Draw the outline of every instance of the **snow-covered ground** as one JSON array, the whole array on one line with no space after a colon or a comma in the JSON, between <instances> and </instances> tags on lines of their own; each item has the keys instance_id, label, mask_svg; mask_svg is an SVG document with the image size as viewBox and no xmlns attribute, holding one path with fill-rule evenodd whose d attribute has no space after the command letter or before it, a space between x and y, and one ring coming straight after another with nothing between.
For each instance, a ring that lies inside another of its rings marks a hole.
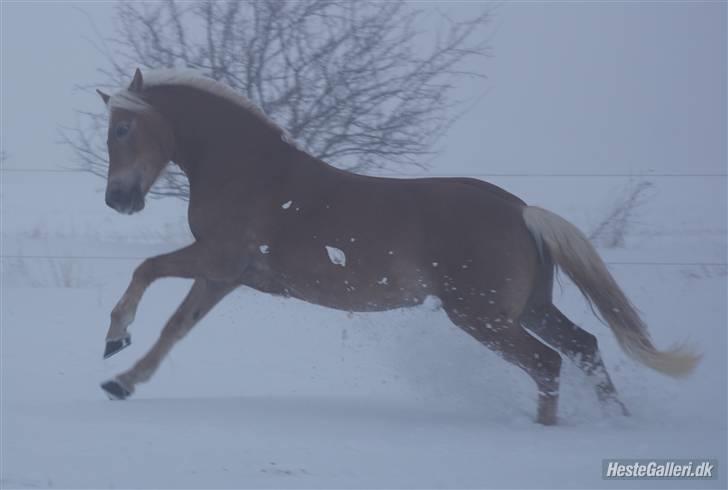
<instances>
[{"instance_id":1,"label":"snow-covered ground","mask_svg":"<svg viewBox=\"0 0 728 490\"><path fill-rule=\"evenodd\" d=\"M624 249L602 252L631 298L642 310L660 347L687 338L706 356L693 377L680 381L665 378L629 361L565 279L557 301L569 315L598 336L614 381L633 414L629 419L602 412L584 375L565 362L559 426L547 428L534 424L535 390L529 379L451 325L442 312L421 308L374 314L348 314L241 289L228 297L174 350L154 379L126 402L107 401L98 384L128 366L149 347L190 283L180 280L160 280L145 295L134 325L132 346L106 362L101 359L109 311L126 285L138 258L175 248L187 242L183 203L151 200L142 215L120 216L103 206L103 180L80 174L33 175L5 173L2 188L2 378L2 487L108 488L113 487L585 487L622 488L636 483L601 480L602 458L718 458L720 480L700 482L639 482L639 487L726 487L726 267L687 265L691 262L725 263L725 211L715 207L726 193L724 181L658 179L639 213ZM554 179L501 179L497 182L535 203L551 207L587 229L605 212L626 182L597 179L575 181L569 197L548 190ZM679 265L651 265L644 262L675 262Z\"/></svg>"},{"instance_id":2,"label":"snow-covered ground","mask_svg":"<svg viewBox=\"0 0 728 490\"><path fill-rule=\"evenodd\" d=\"M163 280L150 287L132 327L133 345L107 361L101 360L109 313L141 259L189 243L183 202L149 201L143 213L130 217L118 215L103 205L104 181L86 174L37 171L73 167L68 150L56 144L59 126L73 126L74 110L100 110L98 96L72 88L94 82L109 60L87 40L90 36L112 33L112 2L1 2L0 148L10 157L0 164L0 488L227 488L417 487L726 488L727 297L726 242L726 2L498 2L489 36L494 56L485 61L488 80L466 82L457 96L475 102L441 142L442 152L432 162L434 174L590 174L602 177L508 177L488 178L530 202L553 210L589 231L641 180L652 182L633 218L623 248L600 250L617 279L642 312L659 347L687 339L705 355L694 376L676 382L630 362L565 278L555 301L575 321L597 335L614 382L633 415L628 418L603 413L586 378L566 361L564 365L558 427L534 425L536 394L530 379L451 325L442 312L425 308L355 316L241 289L230 295L173 351L153 380L124 402L108 402L98 384L131 365L149 347L189 286L185 280ZM605 481L600 477L603 458L717 458L718 481ZM449 1L417 3L417 8L435 8L452 15L471 15L481 4Z\"/></svg>"}]
</instances>

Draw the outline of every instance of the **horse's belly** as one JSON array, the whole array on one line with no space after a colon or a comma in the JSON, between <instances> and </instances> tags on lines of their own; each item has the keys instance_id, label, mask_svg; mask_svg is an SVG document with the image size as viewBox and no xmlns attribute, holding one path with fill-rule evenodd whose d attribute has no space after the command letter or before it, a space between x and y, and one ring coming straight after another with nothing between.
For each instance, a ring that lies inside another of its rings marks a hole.
<instances>
[{"instance_id":1,"label":"horse's belly","mask_svg":"<svg viewBox=\"0 0 728 490\"><path fill-rule=\"evenodd\" d=\"M331 291L323 290L317 291L289 289L290 296L317 305L340 310L354 312L374 312L414 306L421 304L427 296L419 293L399 293L389 294L378 292L374 292L370 294L353 294L349 291Z\"/></svg>"},{"instance_id":2,"label":"horse's belly","mask_svg":"<svg viewBox=\"0 0 728 490\"><path fill-rule=\"evenodd\" d=\"M421 304L428 295L434 294L435 287L431 280L413 270L411 274L399 274L393 271L371 274L371 271L352 271L348 273L341 271L333 277L321 278L299 278L289 277L283 280L287 293L291 296L312 303L341 310L361 312L382 311Z\"/></svg>"}]
</instances>

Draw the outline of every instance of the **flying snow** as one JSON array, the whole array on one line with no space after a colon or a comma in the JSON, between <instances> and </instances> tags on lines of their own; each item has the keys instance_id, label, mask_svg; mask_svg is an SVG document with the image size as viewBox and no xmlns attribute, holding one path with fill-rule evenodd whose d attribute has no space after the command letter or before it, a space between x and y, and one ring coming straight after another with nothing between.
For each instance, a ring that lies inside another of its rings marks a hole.
<instances>
[{"instance_id":1,"label":"flying snow","mask_svg":"<svg viewBox=\"0 0 728 490\"><path fill-rule=\"evenodd\" d=\"M262 254L268 254L269 252L269 246L264 244L264 245L259 246L259 249Z\"/></svg>"},{"instance_id":2,"label":"flying snow","mask_svg":"<svg viewBox=\"0 0 728 490\"><path fill-rule=\"evenodd\" d=\"M292 204L292 200L290 200L281 205L282 210L283 209L288 209Z\"/></svg>"},{"instance_id":3,"label":"flying snow","mask_svg":"<svg viewBox=\"0 0 728 490\"><path fill-rule=\"evenodd\" d=\"M338 265L345 267L346 265L346 255L342 250L335 247L325 246L327 252L330 260L333 264Z\"/></svg>"},{"instance_id":4,"label":"flying snow","mask_svg":"<svg viewBox=\"0 0 728 490\"><path fill-rule=\"evenodd\" d=\"M424 300L422 304L423 307L431 311L436 311L442 308L442 303L439 297L432 295L427 295Z\"/></svg>"}]
</instances>

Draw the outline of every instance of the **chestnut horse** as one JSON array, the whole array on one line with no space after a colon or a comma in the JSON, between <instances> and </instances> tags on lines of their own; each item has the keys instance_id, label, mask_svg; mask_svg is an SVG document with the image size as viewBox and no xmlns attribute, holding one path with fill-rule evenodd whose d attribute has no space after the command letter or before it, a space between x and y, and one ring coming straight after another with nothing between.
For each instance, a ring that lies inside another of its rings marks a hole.
<instances>
[{"instance_id":1,"label":"chestnut horse","mask_svg":"<svg viewBox=\"0 0 728 490\"><path fill-rule=\"evenodd\" d=\"M166 70L149 72L144 79L138 69L129 87L111 96L99 92L110 111L108 138L109 162L106 203L119 212L129 214L141 211L148 191L169 161L178 165L186 173L190 187L188 218L195 242L185 248L143 261L111 315L104 357L109 357L131 343L127 331L147 286L163 276L195 279L190 291L163 329L157 342L132 368L101 385L111 398L123 399L132 394L137 384L148 381L175 343L232 290L241 285L345 311L370 312L420 305L428 296L438 297L450 320L477 340L526 372L538 388L537 422L555 424L562 353L594 379L599 400L624 408L604 366L595 337L570 321L552 303L552 285L556 266L561 268L595 307L628 355L648 366L673 377L689 374L699 358L681 347L662 352L653 347L645 325L588 240L576 227L550 211L531 206L492 184L469 178L390 179L359 175L337 169L297 148L280 128L243 97L225 85L199 75Z\"/></svg>"}]
</instances>

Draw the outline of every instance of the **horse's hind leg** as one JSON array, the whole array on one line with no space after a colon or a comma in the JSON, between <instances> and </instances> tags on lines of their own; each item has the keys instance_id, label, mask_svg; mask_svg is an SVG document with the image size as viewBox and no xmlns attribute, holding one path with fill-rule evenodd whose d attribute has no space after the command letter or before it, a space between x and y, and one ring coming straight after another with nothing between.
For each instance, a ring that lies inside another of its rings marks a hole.
<instances>
[{"instance_id":1,"label":"horse's hind leg","mask_svg":"<svg viewBox=\"0 0 728 490\"><path fill-rule=\"evenodd\" d=\"M478 340L487 347L501 355L504 359L523 369L536 383L538 390L538 403L537 422L546 425L552 425L556 423L558 402L559 378L561 365L561 357L557 352L531 335L519 325L503 321L499 318L491 322L464 316L445 306L446 311L453 322Z\"/></svg>"},{"instance_id":2,"label":"horse's hind leg","mask_svg":"<svg viewBox=\"0 0 728 490\"><path fill-rule=\"evenodd\" d=\"M546 342L554 347L570 359L585 373L596 381L596 392L600 401L604 403L616 403L625 415L629 415L627 409L617 396L616 390L604 364L599 350L596 337L575 324L553 305L549 303L535 308L529 307L522 317L521 322L526 328L533 332Z\"/></svg>"},{"instance_id":3,"label":"horse's hind leg","mask_svg":"<svg viewBox=\"0 0 728 490\"><path fill-rule=\"evenodd\" d=\"M237 286L232 283L215 282L205 279L197 279L186 297L164 327L158 340L148 352L129 370L102 384L103 388L111 398L124 399L133 393L136 384L149 380L176 342L185 336L205 314L209 312L217 303Z\"/></svg>"}]
</instances>

